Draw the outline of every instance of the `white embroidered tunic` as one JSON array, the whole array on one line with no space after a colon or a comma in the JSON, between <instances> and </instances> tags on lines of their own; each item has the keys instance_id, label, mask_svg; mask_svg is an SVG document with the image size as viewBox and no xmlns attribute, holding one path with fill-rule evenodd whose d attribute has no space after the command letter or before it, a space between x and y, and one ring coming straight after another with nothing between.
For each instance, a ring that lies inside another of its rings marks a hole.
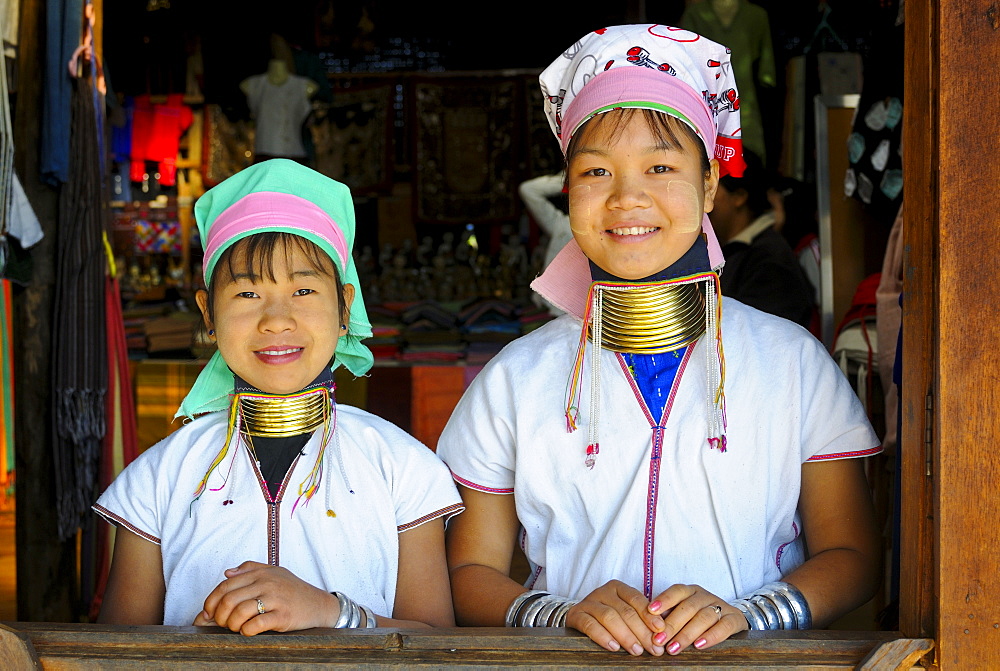
<instances>
[{"instance_id":1,"label":"white embroidered tunic","mask_svg":"<svg viewBox=\"0 0 1000 671\"><path fill-rule=\"evenodd\" d=\"M191 625L209 593L225 578L223 571L250 560L284 567L303 580L326 591L341 591L380 615L392 615L398 566L398 534L438 517L448 517L465 509L445 466L432 451L389 422L351 406L336 405L337 435L326 449L321 486L311 500L297 502L299 485L307 479L320 445L322 430L316 431L295 460L273 505L249 451L235 437L226 457L211 476L204 494L194 502L195 489L226 440L227 412L215 412L194 420L142 454L119 475L92 508L107 520L161 546L166 591L164 625Z\"/></svg>"},{"instance_id":2,"label":"white embroidered tunic","mask_svg":"<svg viewBox=\"0 0 1000 671\"><path fill-rule=\"evenodd\" d=\"M792 571L805 560L797 507L803 462L866 456L882 451L855 393L822 345L801 326L724 298L722 328L724 343L728 450L724 453L707 446L706 338L687 350L661 418L651 417L621 355L601 350L600 451L592 471L585 466L590 402L589 364L584 365L578 430L568 434L564 410L566 391L580 337L581 322L568 314L511 343L482 370L464 395L439 440L438 451L459 483L479 491L514 495L522 530L521 543L533 570L527 586L578 599L612 579L619 579L653 597L675 583L697 584L730 601Z\"/></svg>"}]
</instances>

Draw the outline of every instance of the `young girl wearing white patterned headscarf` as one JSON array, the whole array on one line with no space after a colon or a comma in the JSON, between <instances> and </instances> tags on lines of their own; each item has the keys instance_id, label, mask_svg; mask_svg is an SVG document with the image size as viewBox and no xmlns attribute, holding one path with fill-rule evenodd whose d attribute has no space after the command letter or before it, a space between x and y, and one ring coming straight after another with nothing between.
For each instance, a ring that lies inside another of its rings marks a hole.
<instances>
[{"instance_id":1,"label":"young girl wearing white patterned headscarf","mask_svg":"<svg viewBox=\"0 0 1000 671\"><path fill-rule=\"evenodd\" d=\"M608 650L676 654L689 646L707 648L742 630L822 627L869 599L877 586L879 543L862 458L882 450L855 394L820 342L794 323L719 297L719 278L724 262L708 218L720 175L742 173L738 93L727 48L690 32L661 25L614 26L588 34L540 74L545 110L566 157L570 220L574 238L531 286L567 314L507 346L473 381L440 438L438 452L451 469L468 508L448 529L449 563L458 622L466 625L565 626L578 629ZM522 547L532 572L523 586L508 577L515 543Z\"/></svg>"}]
</instances>

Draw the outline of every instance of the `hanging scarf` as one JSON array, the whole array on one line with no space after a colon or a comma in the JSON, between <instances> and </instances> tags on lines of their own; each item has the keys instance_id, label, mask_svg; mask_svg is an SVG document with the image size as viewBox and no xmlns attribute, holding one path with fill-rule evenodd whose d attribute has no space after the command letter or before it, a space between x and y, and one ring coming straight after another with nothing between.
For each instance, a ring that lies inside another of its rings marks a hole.
<instances>
[{"instance_id":1,"label":"hanging scarf","mask_svg":"<svg viewBox=\"0 0 1000 671\"><path fill-rule=\"evenodd\" d=\"M96 90L90 77L73 78L73 105L69 178L60 193L58 225L56 290L53 311L53 356L54 484L60 540L73 536L96 496L100 450L105 430L105 396L107 385L107 363L105 312L105 255L102 238L106 228L107 205L100 164L102 142L98 132L103 103L95 105Z\"/></svg>"}]
</instances>

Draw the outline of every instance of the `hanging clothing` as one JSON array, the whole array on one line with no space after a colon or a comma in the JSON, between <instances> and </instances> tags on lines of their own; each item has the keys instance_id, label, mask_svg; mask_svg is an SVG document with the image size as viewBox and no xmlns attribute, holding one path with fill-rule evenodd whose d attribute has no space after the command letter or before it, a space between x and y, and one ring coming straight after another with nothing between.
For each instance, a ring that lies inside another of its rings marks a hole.
<instances>
[{"instance_id":1,"label":"hanging clothing","mask_svg":"<svg viewBox=\"0 0 1000 671\"><path fill-rule=\"evenodd\" d=\"M872 52L866 57L865 78L847 147L849 165L844 179L845 195L860 200L868 211L888 225L895 217L902 203L903 179L902 164L903 68L903 48L904 28L901 22L893 25L895 14L883 10L874 32L880 38L873 40Z\"/></svg>"},{"instance_id":2,"label":"hanging clothing","mask_svg":"<svg viewBox=\"0 0 1000 671\"><path fill-rule=\"evenodd\" d=\"M139 96L135 98L131 121L132 136L129 148L131 155L130 180L136 182L143 182L146 171L146 161L157 163L160 175L157 181L163 186L173 186L176 182L176 164L181 136L190 126L193 120L193 111L183 103L183 94L169 94L165 103L152 103L149 96ZM123 146L119 139L118 148Z\"/></svg>"},{"instance_id":3,"label":"hanging clothing","mask_svg":"<svg viewBox=\"0 0 1000 671\"><path fill-rule=\"evenodd\" d=\"M46 43L42 118L40 144L40 170L43 181L55 186L67 181L70 168L70 127L72 119L72 101L74 92L67 66L80 41L83 24L83 12L84 0L46 0L45 10L46 22Z\"/></svg>"},{"instance_id":4,"label":"hanging clothing","mask_svg":"<svg viewBox=\"0 0 1000 671\"><path fill-rule=\"evenodd\" d=\"M106 228L107 204L100 166L102 147L98 117L104 110L103 96L97 96L90 77L74 78L72 150L73 165L67 182L61 190L59 207L56 281L52 338L54 486L60 539L65 540L74 534L94 498L97 483L101 441L105 432L105 396L108 374L105 313L105 279L106 257L103 241Z\"/></svg>"},{"instance_id":5,"label":"hanging clothing","mask_svg":"<svg viewBox=\"0 0 1000 671\"><path fill-rule=\"evenodd\" d=\"M763 124L760 99L762 90L776 87L777 77L769 20L766 9L745 0L737 0L737 9L731 22L726 25L719 19L709 1L690 5L683 14L679 23L684 28L727 46L732 52L732 68L735 79L740 88L740 106L743 145L765 160L768 156L766 149L767 134Z\"/></svg>"},{"instance_id":6,"label":"hanging clothing","mask_svg":"<svg viewBox=\"0 0 1000 671\"><path fill-rule=\"evenodd\" d=\"M27 249L38 243L44 236L41 225L25 193L22 185L16 174L12 172L12 187L10 207L8 218L8 234L18 239L22 248Z\"/></svg>"},{"instance_id":7,"label":"hanging clothing","mask_svg":"<svg viewBox=\"0 0 1000 671\"><path fill-rule=\"evenodd\" d=\"M19 27L20 5L20 0L0 0L0 29L2 33L4 56L9 59L16 58L19 39L18 33Z\"/></svg>"},{"instance_id":8,"label":"hanging clothing","mask_svg":"<svg viewBox=\"0 0 1000 671\"><path fill-rule=\"evenodd\" d=\"M255 121L255 154L272 157L303 158L308 155L302 141L302 126L312 109L309 93L310 86L315 86L311 80L297 75L290 75L280 84L274 84L269 81L267 74L258 74L246 79L247 102Z\"/></svg>"},{"instance_id":9,"label":"hanging clothing","mask_svg":"<svg viewBox=\"0 0 1000 671\"><path fill-rule=\"evenodd\" d=\"M320 490L309 502L293 508L300 484L309 476L324 432L316 430L290 469L274 504L269 503L259 470L237 432L223 464L213 472L203 495L194 501L195 488L227 437L227 411L210 413L190 422L142 454L95 503L94 510L108 521L161 546L166 591L164 625L190 625L202 609L206 596L224 579L223 571L248 560L285 567L299 578L326 591L343 591L381 615L392 615L396 588L400 534L439 517L447 518L465 509L445 466L429 449L389 422L351 406L336 405L335 428L324 456L324 471Z\"/></svg>"}]
</instances>

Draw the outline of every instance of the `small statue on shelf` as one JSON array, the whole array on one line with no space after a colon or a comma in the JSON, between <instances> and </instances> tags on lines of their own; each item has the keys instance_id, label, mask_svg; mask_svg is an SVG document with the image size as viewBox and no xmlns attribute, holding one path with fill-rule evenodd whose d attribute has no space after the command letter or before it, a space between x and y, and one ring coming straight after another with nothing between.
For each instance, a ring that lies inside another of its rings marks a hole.
<instances>
[{"instance_id":1,"label":"small statue on shelf","mask_svg":"<svg viewBox=\"0 0 1000 671\"><path fill-rule=\"evenodd\" d=\"M380 291L383 301L396 302L396 301L407 302L418 300L417 285L418 275L417 271L407 266L407 257L400 251L394 255L392 264L388 270L384 271L380 279Z\"/></svg>"},{"instance_id":2,"label":"small statue on shelf","mask_svg":"<svg viewBox=\"0 0 1000 671\"><path fill-rule=\"evenodd\" d=\"M421 268L431 265L434 251L434 242L432 236L424 236L416 252L416 264Z\"/></svg>"}]
</instances>

